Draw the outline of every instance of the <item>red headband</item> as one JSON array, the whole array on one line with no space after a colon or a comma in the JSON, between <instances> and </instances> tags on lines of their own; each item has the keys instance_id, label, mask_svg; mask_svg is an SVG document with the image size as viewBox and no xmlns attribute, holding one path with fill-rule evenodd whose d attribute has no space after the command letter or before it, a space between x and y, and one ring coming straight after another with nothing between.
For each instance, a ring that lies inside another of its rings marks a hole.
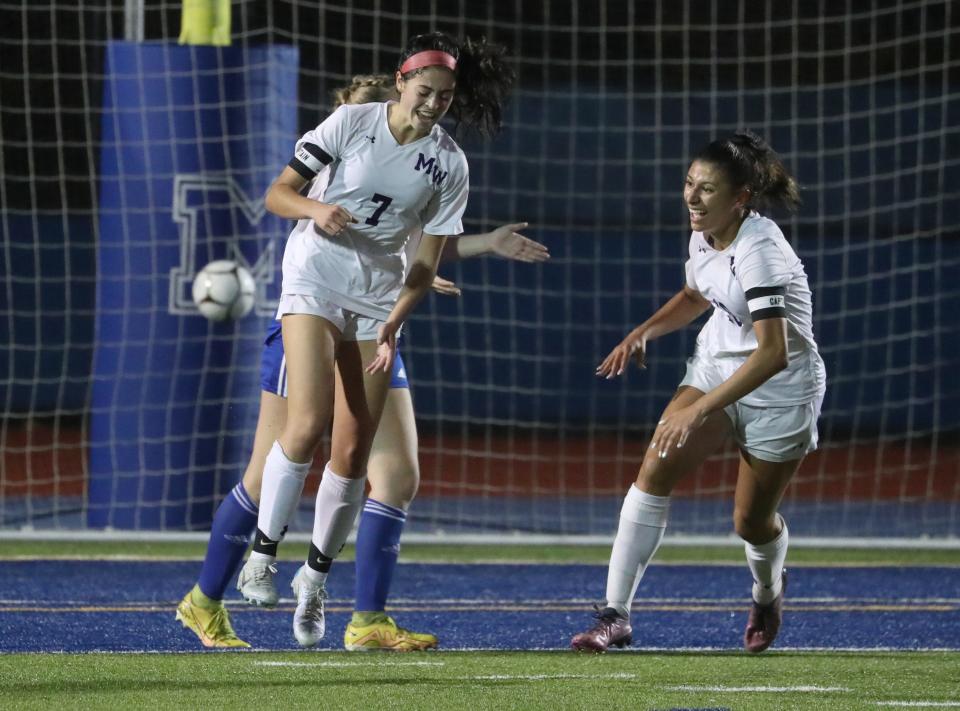
<instances>
[{"instance_id":1,"label":"red headband","mask_svg":"<svg viewBox=\"0 0 960 711\"><path fill-rule=\"evenodd\" d=\"M438 50L428 50L419 52L412 55L403 63L400 69L400 74L405 74L412 71L426 67L433 66L444 66L452 71L456 69L457 62L454 57L446 52Z\"/></svg>"}]
</instances>

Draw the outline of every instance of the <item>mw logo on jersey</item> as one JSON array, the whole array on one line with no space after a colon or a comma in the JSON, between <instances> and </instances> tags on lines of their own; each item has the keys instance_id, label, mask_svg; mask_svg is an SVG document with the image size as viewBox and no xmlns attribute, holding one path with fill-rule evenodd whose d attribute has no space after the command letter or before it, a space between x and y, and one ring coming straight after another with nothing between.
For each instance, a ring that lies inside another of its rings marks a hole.
<instances>
[{"instance_id":1,"label":"mw logo on jersey","mask_svg":"<svg viewBox=\"0 0 960 711\"><path fill-rule=\"evenodd\" d=\"M415 170L424 172L431 177L434 184L438 187L446 177L449 171L443 171L435 157L427 158L423 153L419 153L416 165Z\"/></svg>"}]
</instances>

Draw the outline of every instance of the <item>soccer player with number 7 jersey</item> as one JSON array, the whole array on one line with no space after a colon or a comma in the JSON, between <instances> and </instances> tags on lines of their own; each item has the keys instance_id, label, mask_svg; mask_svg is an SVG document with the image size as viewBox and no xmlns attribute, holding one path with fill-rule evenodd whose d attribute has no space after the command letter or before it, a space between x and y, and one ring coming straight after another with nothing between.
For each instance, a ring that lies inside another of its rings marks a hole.
<instances>
[{"instance_id":1,"label":"soccer player with number 7 jersey","mask_svg":"<svg viewBox=\"0 0 960 711\"><path fill-rule=\"evenodd\" d=\"M684 379L659 420L637 478L624 500L608 569L605 606L597 606L595 625L571 639L573 649L598 652L632 643L630 608L642 575L661 542L668 518L669 498L674 486L732 438L741 451L733 514L735 530L744 541L747 561L753 577L752 602L742 643L748 652L759 653L771 646L781 627L786 580L784 568L788 542L787 524L777 510L786 487L807 453L817 448L817 424L827 377L813 334L811 294L803 265L775 222L759 214L754 208L774 207L794 209L800 201L797 186L774 151L753 132L741 132L708 144L694 159L687 172L683 196L692 229L684 288L647 320L631 332L601 363L596 374L610 379L623 373L631 360L644 367L648 342L687 325L713 306L713 312L700 333Z\"/></svg>"},{"instance_id":2,"label":"soccer player with number 7 jersey","mask_svg":"<svg viewBox=\"0 0 960 711\"><path fill-rule=\"evenodd\" d=\"M344 647L349 650L381 650L412 651L434 648L439 642L433 634L415 632L401 627L385 611L408 509L419 485L418 448L414 409L403 361L398 349L390 385L368 463L369 494L358 523L356 554L356 591L354 612L344 634ZM225 648L250 646L236 635L222 601L230 581L237 577L252 529L256 526L265 460L286 419L286 368L280 322L273 321L268 331L261 359L261 399L253 450L242 479L223 501L214 516L209 543L197 583L178 604L177 619L194 632L205 646ZM550 257L546 247L515 232L527 223L516 223L500 227L488 233L458 237L445 243L441 260L454 260L490 254L524 262L542 262ZM396 82L392 75L355 76L351 84L334 90L336 105L397 101ZM261 590L248 591L264 607L276 604L277 595L271 592L273 570L261 570ZM437 276L432 287L436 293L459 295L456 285ZM407 256L414 255L420 239L418 230L405 247ZM322 172L313 180L322 181L326 176ZM257 580L245 580L248 586Z\"/></svg>"},{"instance_id":3,"label":"soccer player with number 7 jersey","mask_svg":"<svg viewBox=\"0 0 960 711\"><path fill-rule=\"evenodd\" d=\"M468 170L464 154L438 123L449 110L456 120L486 128L498 129L502 102L513 77L498 47L469 41L459 44L439 33L414 37L402 54L396 77L399 102L343 106L297 143L294 157L268 191L266 205L272 213L298 220L288 240L283 262L283 287L277 318L281 320L286 367L287 421L266 459L254 549L240 574L241 591L250 602L272 592L272 569L279 541L296 508L310 464L333 417L331 452L318 492L310 553L292 582L297 604L293 624L294 636L303 647L314 646L324 635L325 580L331 564L341 549L363 501L368 456L390 383L397 336L401 325L432 284L446 237L462 233L461 220L468 197ZM421 242L405 279L404 246L410 233L422 230ZM323 180L313 180L328 166Z\"/></svg>"}]
</instances>

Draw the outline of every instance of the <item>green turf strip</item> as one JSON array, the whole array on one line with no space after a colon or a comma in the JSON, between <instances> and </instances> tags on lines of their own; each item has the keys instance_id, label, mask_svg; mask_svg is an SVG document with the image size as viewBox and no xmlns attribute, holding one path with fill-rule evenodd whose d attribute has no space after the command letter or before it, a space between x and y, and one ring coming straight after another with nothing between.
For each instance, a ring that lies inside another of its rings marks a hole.
<instances>
[{"instance_id":1,"label":"green turf strip","mask_svg":"<svg viewBox=\"0 0 960 711\"><path fill-rule=\"evenodd\" d=\"M523 653L463 652L408 654L288 653L209 653L152 655L0 655L0 707L26 709L72 708L97 709L281 708L286 709L513 709L558 711L562 709L725 709L748 710L809 709L889 709L881 702L960 702L956 671L960 668L959 653L809 653L769 652L756 658L739 653L615 653L597 656L568 653Z\"/></svg>"},{"instance_id":2,"label":"green turf strip","mask_svg":"<svg viewBox=\"0 0 960 711\"><path fill-rule=\"evenodd\" d=\"M609 546L531 545L420 545L404 544L400 561L471 562L502 562L583 563L606 564L609 556ZM7 541L0 550L0 560L11 558L69 556L96 558L122 556L149 558L169 558L202 559L206 548L206 543L148 542L103 542ZM788 559L791 565L805 564L882 565L960 565L960 550L850 549L814 549L793 546ZM656 562L742 563L744 559L741 547L690 547L665 544L657 553ZM281 560L303 560L307 552L307 543L290 543L281 547ZM351 559L354 550L348 545L341 558Z\"/></svg>"}]
</instances>

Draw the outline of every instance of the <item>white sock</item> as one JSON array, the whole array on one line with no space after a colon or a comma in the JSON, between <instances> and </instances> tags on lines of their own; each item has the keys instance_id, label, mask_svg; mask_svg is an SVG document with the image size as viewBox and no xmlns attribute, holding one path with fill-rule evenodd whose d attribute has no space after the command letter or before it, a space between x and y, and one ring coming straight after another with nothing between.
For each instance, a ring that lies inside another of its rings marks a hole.
<instances>
[{"instance_id":1,"label":"white sock","mask_svg":"<svg viewBox=\"0 0 960 711\"><path fill-rule=\"evenodd\" d=\"M325 469L317 494L312 542L324 556L335 559L343 546L363 503L366 480L366 476L355 479L343 477L333 472L328 463Z\"/></svg>"},{"instance_id":2,"label":"white sock","mask_svg":"<svg viewBox=\"0 0 960 711\"><path fill-rule=\"evenodd\" d=\"M748 565L754 578L753 593L753 599L761 605L770 604L782 592L782 572L787 553L789 537L787 527L783 518L778 514L782 527L780 534L772 541L758 546L745 542L745 551Z\"/></svg>"},{"instance_id":3,"label":"white sock","mask_svg":"<svg viewBox=\"0 0 960 711\"><path fill-rule=\"evenodd\" d=\"M285 528L292 518L300 499L305 480L312 462L299 463L288 460L279 442L275 442L266 459L263 476L257 526L268 538L275 541L280 539ZM262 553L252 552L251 559L272 563L275 558Z\"/></svg>"},{"instance_id":4,"label":"white sock","mask_svg":"<svg viewBox=\"0 0 960 711\"><path fill-rule=\"evenodd\" d=\"M644 571L660 544L667 524L670 497L661 497L647 494L632 484L622 506L617 533L611 554L606 589L607 606L612 608L622 615L629 616L631 604Z\"/></svg>"},{"instance_id":5,"label":"white sock","mask_svg":"<svg viewBox=\"0 0 960 711\"><path fill-rule=\"evenodd\" d=\"M320 586L325 586L325 583L328 576L328 573L317 571L312 568L308 565L304 564L302 568L306 577L315 585Z\"/></svg>"}]
</instances>

